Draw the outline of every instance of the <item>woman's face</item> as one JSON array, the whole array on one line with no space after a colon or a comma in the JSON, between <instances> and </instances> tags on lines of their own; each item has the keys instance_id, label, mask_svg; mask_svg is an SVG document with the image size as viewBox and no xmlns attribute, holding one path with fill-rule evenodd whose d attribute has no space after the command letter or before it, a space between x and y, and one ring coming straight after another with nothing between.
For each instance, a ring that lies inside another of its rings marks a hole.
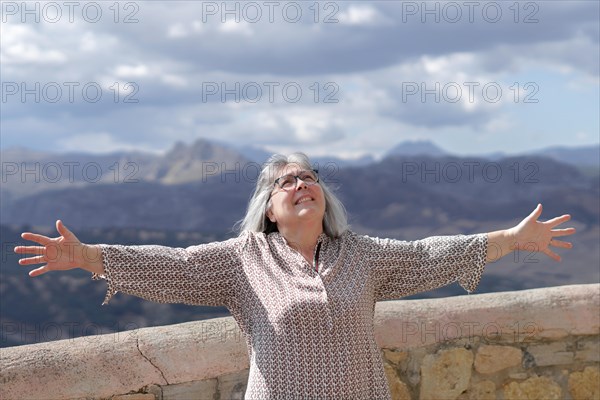
<instances>
[{"instance_id":1,"label":"woman's face","mask_svg":"<svg viewBox=\"0 0 600 400\"><path fill-rule=\"evenodd\" d=\"M272 190L271 197L271 206L267 213L268 218L279 226L291 226L296 223L306 220L318 220L322 221L325 213L325 200L323 191L319 183L310 185L299 179L289 188L282 189L279 185L275 184ZM300 175L302 171L307 170L296 164L289 164L284 168L275 176L280 177L287 175Z\"/></svg>"}]
</instances>

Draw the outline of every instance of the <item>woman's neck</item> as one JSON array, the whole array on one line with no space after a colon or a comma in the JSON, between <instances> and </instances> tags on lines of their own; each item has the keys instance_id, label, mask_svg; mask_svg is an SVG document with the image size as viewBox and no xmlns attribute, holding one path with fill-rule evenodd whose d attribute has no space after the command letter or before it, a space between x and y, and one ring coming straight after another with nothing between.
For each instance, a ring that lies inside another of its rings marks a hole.
<instances>
[{"instance_id":1,"label":"woman's neck","mask_svg":"<svg viewBox=\"0 0 600 400\"><path fill-rule=\"evenodd\" d=\"M278 227L280 233L285 239L288 245L299 252L307 258L308 257L312 258L316 244L317 244L318 238L323 232L322 221L318 221L317 223L309 223L303 222L302 224L295 227Z\"/></svg>"}]
</instances>

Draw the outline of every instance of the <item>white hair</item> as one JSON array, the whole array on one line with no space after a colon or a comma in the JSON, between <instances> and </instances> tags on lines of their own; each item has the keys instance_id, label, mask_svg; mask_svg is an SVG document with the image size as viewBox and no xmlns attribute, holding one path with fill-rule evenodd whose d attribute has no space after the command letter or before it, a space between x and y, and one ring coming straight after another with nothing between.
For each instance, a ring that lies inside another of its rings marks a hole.
<instances>
[{"instance_id":1,"label":"white hair","mask_svg":"<svg viewBox=\"0 0 600 400\"><path fill-rule=\"evenodd\" d=\"M305 169L313 169L309 159L304 153L297 152L287 156L280 154L274 154L266 162L258 178L254 192L249 202L246 213L244 218L235 224L234 229L240 234L245 231L261 232L266 234L278 231L277 225L268 218L266 214L271 206L270 196L277 174L289 164L296 164ZM333 238L341 236L348 228L347 216L345 208L341 202L321 179L319 183L323 191L325 200L325 211L323 221L323 227L324 233Z\"/></svg>"}]
</instances>

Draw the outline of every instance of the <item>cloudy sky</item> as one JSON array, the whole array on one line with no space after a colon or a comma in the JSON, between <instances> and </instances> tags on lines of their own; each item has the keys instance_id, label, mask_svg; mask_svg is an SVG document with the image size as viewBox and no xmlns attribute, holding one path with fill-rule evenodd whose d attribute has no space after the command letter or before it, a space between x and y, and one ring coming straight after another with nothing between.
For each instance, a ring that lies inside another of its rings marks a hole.
<instances>
[{"instance_id":1,"label":"cloudy sky","mask_svg":"<svg viewBox=\"0 0 600 400\"><path fill-rule=\"evenodd\" d=\"M106 152L136 149L163 153L177 141L189 143L200 137L238 145L252 145L283 152L302 150L311 155L333 154L347 158L368 154L378 156L401 141L427 139L456 154L478 154L499 151L514 153L556 145L580 146L599 143L599 1L412 2L408 1L358 2L341 1L203 2L198 1L62 2L3 2L1 20L1 149L17 146L54 151Z\"/></svg>"}]
</instances>

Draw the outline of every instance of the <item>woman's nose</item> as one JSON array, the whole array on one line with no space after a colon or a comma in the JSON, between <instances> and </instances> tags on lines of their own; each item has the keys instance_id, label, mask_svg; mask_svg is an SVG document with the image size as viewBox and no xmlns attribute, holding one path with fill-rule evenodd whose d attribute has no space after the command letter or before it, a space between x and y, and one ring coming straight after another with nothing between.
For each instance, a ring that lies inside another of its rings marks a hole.
<instances>
[{"instance_id":1,"label":"woman's nose","mask_svg":"<svg viewBox=\"0 0 600 400\"><path fill-rule=\"evenodd\" d=\"M306 183L299 178L297 178L296 186L296 190L299 190L303 188L307 188L309 186Z\"/></svg>"}]
</instances>

